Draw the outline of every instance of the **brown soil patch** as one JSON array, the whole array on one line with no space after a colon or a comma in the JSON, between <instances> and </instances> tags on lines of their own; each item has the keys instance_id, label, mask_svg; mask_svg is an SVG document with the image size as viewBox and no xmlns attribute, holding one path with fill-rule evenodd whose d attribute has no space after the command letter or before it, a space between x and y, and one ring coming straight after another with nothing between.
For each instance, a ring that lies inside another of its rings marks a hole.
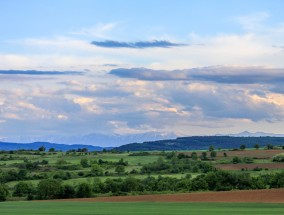
<instances>
[{"instance_id":1,"label":"brown soil patch","mask_svg":"<svg viewBox=\"0 0 284 215\"><path fill-rule=\"evenodd\" d=\"M284 203L284 189L269 189L265 190L255 190L233 191L209 192L184 193L182 194L170 194L152 195L130 196L125 196L103 197L92 198L74 199L58 200L56 201L81 202L255 202L278 203Z\"/></svg>"},{"instance_id":2,"label":"brown soil patch","mask_svg":"<svg viewBox=\"0 0 284 215\"><path fill-rule=\"evenodd\" d=\"M224 159L224 153L228 154L227 155L227 159L229 159L235 156L242 157L250 157L260 159L266 159L271 158L277 154L282 153L284 153L284 150L266 150L261 149L257 150L242 150L234 151L226 150L216 151L217 153L217 159ZM184 154L192 155L191 154L191 152L188 152ZM210 152L207 152L207 156L210 157ZM201 155L201 152L197 152L198 156Z\"/></svg>"},{"instance_id":3,"label":"brown soil patch","mask_svg":"<svg viewBox=\"0 0 284 215\"><path fill-rule=\"evenodd\" d=\"M257 164L219 164L215 165L216 168L224 170L241 170L243 169L248 170L252 170L256 168L269 169L284 169L284 163L270 163L266 164L264 163L261 163Z\"/></svg>"},{"instance_id":4,"label":"brown soil patch","mask_svg":"<svg viewBox=\"0 0 284 215\"><path fill-rule=\"evenodd\" d=\"M223 157L223 153L226 152L227 154L227 156L234 157L232 156L246 157L259 158L259 159L263 158L263 159L267 158L271 158L277 154L282 153L284 153L284 150L265 150L261 149L257 150L248 150L230 151L223 151L225 152L220 151L220 153L218 150L217 155Z\"/></svg>"}]
</instances>

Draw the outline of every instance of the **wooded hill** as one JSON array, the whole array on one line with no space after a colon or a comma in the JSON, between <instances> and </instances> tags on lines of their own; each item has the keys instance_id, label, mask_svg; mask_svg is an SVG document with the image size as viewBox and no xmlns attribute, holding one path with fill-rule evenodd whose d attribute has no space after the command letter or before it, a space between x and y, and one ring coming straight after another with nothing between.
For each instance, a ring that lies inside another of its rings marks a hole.
<instances>
[{"instance_id":1,"label":"wooded hill","mask_svg":"<svg viewBox=\"0 0 284 215\"><path fill-rule=\"evenodd\" d=\"M148 151L159 150L157 151L166 150L203 150L208 149L209 146L214 146L216 150L217 148L227 149L235 149L233 148L239 149L241 145L245 145L245 147L249 148L253 148L257 143L260 147L264 147L269 144L275 146L284 146L284 137L243 137L221 136L192 136L190 137L182 137L174 139L156 141L152 141L140 143L133 143L120 146L120 147L115 148L119 151Z\"/></svg>"}]
</instances>

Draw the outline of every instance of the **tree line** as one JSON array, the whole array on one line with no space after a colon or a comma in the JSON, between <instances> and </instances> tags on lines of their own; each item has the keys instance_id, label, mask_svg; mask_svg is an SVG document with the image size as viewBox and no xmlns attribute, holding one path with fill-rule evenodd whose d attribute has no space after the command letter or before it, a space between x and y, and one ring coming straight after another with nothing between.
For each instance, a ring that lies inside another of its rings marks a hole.
<instances>
[{"instance_id":1,"label":"tree line","mask_svg":"<svg viewBox=\"0 0 284 215\"><path fill-rule=\"evenodd\" d=\"M117 178L113 179L109 178L102 182L99 178L95 177L92 182L82 182L76 185L64 184L62 180L52 179L42 179L36 187L32 183L20 181L14 187L11 194L5 184L0 184L0 200L4 202L9 195L17 197L24 197L28 200L32 200L37 199L41 200L46 199L58 199L94 197L98 195L117 195L142 194L159 193L180 192L203 191L220 191L257 189L284 188L284 171L282 172L271 174L265 174L254 177L247 173L233 173L220 170L215 170L192 178L190 174L187 174L183 177L179 179L170 177L164 177L160 176L156 178L152 176L149 176L143 179L135 178L131 176L124 178Z\"/></svg>"}]
</instances>

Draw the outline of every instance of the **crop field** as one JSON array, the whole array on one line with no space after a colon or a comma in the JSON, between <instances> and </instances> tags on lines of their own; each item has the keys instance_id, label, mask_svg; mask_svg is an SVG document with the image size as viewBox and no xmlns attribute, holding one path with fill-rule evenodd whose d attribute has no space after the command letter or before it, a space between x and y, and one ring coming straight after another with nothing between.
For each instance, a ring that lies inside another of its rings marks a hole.
<instances>
[{"instance_id":1,"label":"crop field","mask_svg":"<svg viewBox=\"0 0 284 215\"><path fill-rule=\"evenodd\" d=\"M224 214L225 215L229 214L234 215L240 214L249 215L267 215L284 214L284 204L254 203L166 203L134 202L115 203L99 202L92 203L90 202L6 202L0 204L0 214L19 215L51 215L49 214L58 215L100 215L131 215L135 214L144 215L186 215L190 214L195 215L213 215L217 214L220 215Z\"/></svg>"},{"instance_id":2,"label":"crop field","mask_svg":"<svg viewBox=\"0 0 284 215\"><path fill-rule=\"evenodd\" d=\"M208 192L199 192L176 194L167 194L151 195L129 196L119 196L105 197L89 198L75 199L57 200L53 201L78 202L213 202L242 203L247 202L253 203L257 202L268 203L283 203L284 207L284 189L267 189L265 190L248 190L230 191Z\"/></svg>"}]
</instances>

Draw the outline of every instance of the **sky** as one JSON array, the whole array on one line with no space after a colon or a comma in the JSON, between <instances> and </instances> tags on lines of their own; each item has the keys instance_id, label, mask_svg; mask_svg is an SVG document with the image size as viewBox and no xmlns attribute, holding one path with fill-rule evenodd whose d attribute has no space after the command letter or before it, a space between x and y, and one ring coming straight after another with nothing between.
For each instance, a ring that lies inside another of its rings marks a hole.
<instances>
[{"instance_id":1,"label":"sky","mask_svg":"<svg viewBox=\"0 0 284 215\"><path fill-rule=\"evenodd\" d=\"M174 1L166 0L106 0L41 0L0 0L0 140L8 140L17 136L81 135L94 133L123 135L149 132L174 133L179 136L224 134L237 133L246 130L252 132L284 133L284 2L280 0L201 0L197 1L185 0Z\"/></svg>"}]
</instances>

